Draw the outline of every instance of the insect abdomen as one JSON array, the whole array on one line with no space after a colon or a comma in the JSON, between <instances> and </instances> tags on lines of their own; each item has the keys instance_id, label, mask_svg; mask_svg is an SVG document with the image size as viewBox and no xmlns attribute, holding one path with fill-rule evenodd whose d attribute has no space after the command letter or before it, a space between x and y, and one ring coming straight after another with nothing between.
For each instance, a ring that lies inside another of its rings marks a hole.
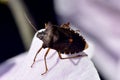
<instances>
[{"instance_id":1,"label":"insect abdomen","mask_svg":"<svg viewBox=\"0 0 120 80\"><path fill-rule=\"evenodd\" d=\"M58 51L59 52L68 54L71 53L72 54L80 52L84 50L85 48L86 42L81 35L80 37L78 33L75 33L75 31L68 29L63 29L65 28L58 30L59 34L59 38L58 41L54 44L53 44L52 48Z\"/></svg>"}]
</instances>

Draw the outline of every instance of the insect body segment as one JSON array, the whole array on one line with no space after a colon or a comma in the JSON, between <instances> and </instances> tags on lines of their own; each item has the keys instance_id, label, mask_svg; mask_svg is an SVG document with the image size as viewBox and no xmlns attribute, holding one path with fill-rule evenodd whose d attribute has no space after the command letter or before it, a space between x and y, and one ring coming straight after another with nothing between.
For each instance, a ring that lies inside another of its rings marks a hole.
<instances>
[{"instance_id":1,"label":"insect body segment","mask_svg":"<svg viewBox=\"0 0 120 80\"><path fill-rule=\"evenodd\" d=\"M88 46L84 38L74 31L75 30L70 29L69 23L64 24L59 27L56 26L49 23L47 24L45 24L45 30L46 31L38 32L37 36L39 39L43 41L42 49L43 48L48 48L47 52L45 54L44 58L46 70L43 74L45 74L48 70L47 66L46 57L50 49L54 49L58 52L60 59L67 59L79 57L82 55L79 56L76 56L64 58L61 57L61 53L69 54L69 53L73 54L76 53L81 52L88 47ZM33 62L32 67L34 63L35 61L35 59L37 55L36 55ZM38 54L40 52L41 48L40 49L36 54Z\"/></svg>"}]
</instances>

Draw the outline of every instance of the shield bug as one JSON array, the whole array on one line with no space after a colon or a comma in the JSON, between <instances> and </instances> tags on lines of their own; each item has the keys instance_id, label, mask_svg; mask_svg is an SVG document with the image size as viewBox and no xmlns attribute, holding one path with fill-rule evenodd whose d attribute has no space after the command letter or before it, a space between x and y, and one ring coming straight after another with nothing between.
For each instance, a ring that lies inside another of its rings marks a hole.
<instances>
[{"instance_id":1,"label":"shield bug","mask_svg":"<svg viewBox=\"0 0 120 80\"><path fill-rule=\"evenodd\" d=\"M45 23L45 30L41 32L38 32L37 34L37 38L38 38L43 41L42 47L38 50L34 58L33 63L31 66L32 67L35 62L35 60L37 56L43 47L44 48L48 48L48 49L44 56L45 69L46 69L44 73L42 73L42 75L46 73L47 73L48 69L46 60L47 54L48 54L50 49L53 49L57 51L58 53L59 58L62 59L67 59L79 57L84 56L88 56L86 55L79 55L67 57L64 58L60 55L64 53L65 54L74 54L80 52L81 52L87 48L88 48L88 45L84 38L80 35L78 34L80 33L76 33L78 32L70 28L70 23L67 23L60 26L52 25L51 23L47 23L46 25Z\"/></svg>"}]
</instances>

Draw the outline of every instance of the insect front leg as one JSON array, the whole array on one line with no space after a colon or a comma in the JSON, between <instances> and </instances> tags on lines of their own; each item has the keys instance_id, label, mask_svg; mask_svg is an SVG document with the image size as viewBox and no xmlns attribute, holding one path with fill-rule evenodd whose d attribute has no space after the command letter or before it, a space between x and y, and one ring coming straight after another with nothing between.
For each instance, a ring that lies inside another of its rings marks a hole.
<instances>
[{"instance_id":1,"label":"insect front leg","mask_svg":"<svg viewBox=\"0 0 120 80\"><path fill-rule=\"evenodd\" d=\"M32 64L31 67L32 68L35 62L36 58L40 51L41 51L42 47L37 51L37 52L35 56Z\"/></svg>"},{"instance_id":2,"label":"insect front leg","mask_svg":"<svg viewBox=\"0 0 120 80\"><path fill-rule=\"evenodd\" d=\"M44 59L45 65L45 69L46 69L44 73L40 74L43 75L46 73L47 73L48 69L46 59L48 53L50 49L49 47L47 51L45 54Z\"/></svg>"},{"instance_id":3,"label":"insect front leg","mask_svg":"<svg viewBox=\"0 0 120 80\"><path fill-rule=\"evenodd\" d=\"M62 59L68 59L80 57L89 56L87 54L81 55L79 55L68 57L63 58L61 55L61 52L58 52L59 58Z\"/></svg>"}]
</instances>

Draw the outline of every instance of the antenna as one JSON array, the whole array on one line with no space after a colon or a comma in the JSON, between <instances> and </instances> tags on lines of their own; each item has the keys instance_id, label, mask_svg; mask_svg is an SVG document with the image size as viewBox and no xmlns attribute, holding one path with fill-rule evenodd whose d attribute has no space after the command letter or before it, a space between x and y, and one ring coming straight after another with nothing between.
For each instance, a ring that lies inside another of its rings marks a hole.
<instances>
[{"instance_id":1,"label":"antenna","mask_svg":"<svg viewBox=\"0 0 120 80\"><path fill-rule=\"evenodd\" d=\"M28 22L31 26L36 32L38 31L34 25L32 25L34 24L30 22L33 21L29 18L31 17L28 17L25 13L25 17Z\"/></svg>"}]
</instances>

